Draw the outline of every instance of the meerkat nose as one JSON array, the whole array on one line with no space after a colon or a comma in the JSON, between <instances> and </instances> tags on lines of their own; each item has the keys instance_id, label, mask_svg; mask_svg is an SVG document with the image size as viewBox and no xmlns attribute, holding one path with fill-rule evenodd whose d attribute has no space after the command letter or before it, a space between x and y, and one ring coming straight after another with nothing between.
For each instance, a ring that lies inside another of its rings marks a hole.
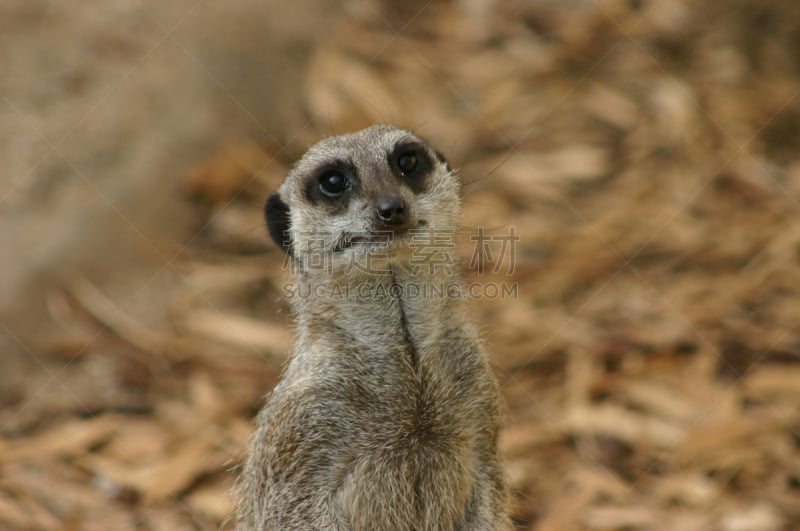
<instances>
[{"instance_id":1,"label":"meerkat nose","mask_svg":"<svg viewBox=\"0 0 800 531\"><path fill-rule=\"evenodd\" d=\"M403 224L406 220L407 214L407 210L403 201L398 197L388 197L378 201L376 212L378 219L382 222L388 225L398 225Z\"/></svg>"}]
</instances>

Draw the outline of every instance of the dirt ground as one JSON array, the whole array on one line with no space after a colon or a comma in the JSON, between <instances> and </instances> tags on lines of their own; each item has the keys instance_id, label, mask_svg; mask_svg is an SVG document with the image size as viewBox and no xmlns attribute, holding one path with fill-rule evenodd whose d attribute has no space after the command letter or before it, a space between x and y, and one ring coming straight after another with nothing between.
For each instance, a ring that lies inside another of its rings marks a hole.
<instances>
[{"instance_id":1,"label":"dirt ground","mask_svg":"<svg viewBox=\"0 0 800 531\"><path fill-rule=\"evenodd\" d=\"M520 530L800 530L800 5L795 0L707 2L688 0L464 0L456 2L298 1L51 2L17 0L0 4L0 356L0 529L230 529L229 489L263 396L276 381L292 340L283 288L282 254L266 240L260 206L304 148L322 136L385 121L415 130L438 146L465 181L465 233L482 227L498 238L514 230L520 239L498 270L472 264L469 240L458 243L469 282L516 286L516 296L482 298L469 304L484 326L509 410L502 443L513 493L513 513Z\"/></svg>"}]
</instances>

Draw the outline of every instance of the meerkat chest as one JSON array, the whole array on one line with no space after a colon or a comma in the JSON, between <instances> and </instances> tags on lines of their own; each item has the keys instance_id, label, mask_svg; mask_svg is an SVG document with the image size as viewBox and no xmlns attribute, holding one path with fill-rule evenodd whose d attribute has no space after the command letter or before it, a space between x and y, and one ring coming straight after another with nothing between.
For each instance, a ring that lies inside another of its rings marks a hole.
<instances>
[{"instance_id":1,"label":"meerkat chest","mask_svg":"<svg viewBox=\"0 0 800 531\"><path fill-rule=\"evenodd\" d=\"M493 413L491 396L485 393L479 382L482 376L472 369L468 360L457 360L457 354L443 350L420 349L412 353L400 348L391 353L393 367L387 370L388 363L381 363L362 373L364 377L359 386L371 398L354 405L353 415L365 419L363 437L367 448L389 449L399 454L417 454L422 458L440 453L450 455L460 454L473 445Z\"/></svg>"},{"instance_id":2,"label":"meerkat chest","mask_svg":"<svg viewBox=\"0 0 800 531\"><path fill-rule=\"evenodd\" d=\"M366 423L360 437L361 443L352 449L350 464L337 490L337 501L354 529L417 529L421 522L439 522L442 526L435 529L455 529L474 483L481 443L480 438L483 421L467 412L471 401L445 391L450 386L442 381L441 375L433 376L424 367L418 367L409 377L404 393L393 395L391 407L385 409L376 403L376 412L380 411L374 422Z\"/></svg>"}]
</instances>

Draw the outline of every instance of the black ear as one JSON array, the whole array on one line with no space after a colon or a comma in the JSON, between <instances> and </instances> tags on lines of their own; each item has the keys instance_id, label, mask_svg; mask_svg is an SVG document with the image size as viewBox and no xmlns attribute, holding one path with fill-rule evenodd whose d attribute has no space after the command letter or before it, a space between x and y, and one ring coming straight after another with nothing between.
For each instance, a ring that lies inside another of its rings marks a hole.
<instances>
[{"instance_id":1,"label":"black ear","mask_svg":"<svg viewBox=\"0 0 800 531\"><path fill-rule=\"evenodd\" d=\"M268 198L266 203L264 212L268 230L270 236L287 254L292 254L292 241L289 233L290 223L290 210L287 204L282 200L277 191Z\"/></svg>"}]
</instances>

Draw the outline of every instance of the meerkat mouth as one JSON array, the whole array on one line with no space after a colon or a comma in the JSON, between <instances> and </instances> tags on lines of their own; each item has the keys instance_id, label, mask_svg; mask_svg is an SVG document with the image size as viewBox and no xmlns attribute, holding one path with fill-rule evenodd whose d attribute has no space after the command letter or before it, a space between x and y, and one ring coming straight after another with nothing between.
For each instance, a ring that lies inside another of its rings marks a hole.
<instances>
[{"instance_id":1,"label":"meerkat mouth","mask_svg":"<svg viewBox=\"0 0 800 531\"><path fill-rule=\"evenodd\" d=\"M407 243L410 236L411 229L405 228L400 229L386 230L379 230L368 233L345 233L339 240L334 248L334 252L339 253L347 249L358 247L361 248L386 248ZM420 221L415 228L427 225L425 221Z\"/></svg>"},{"instance_id":2,"label":"meerkat mouth","mask_svg":"<svg viewBox=\"0 0 800 531\"><path fill-rule=\"evenodd\" d=\"M371 248L386 248L397 245L408 243L411 234L414 230L426 228L429 223L425 220L420 220L412 227L406 227L390 229L376 230L370 232L358 233L344 233L340 238L334 248L335 254L354 247Z\"/></svg>"},{"instance_id":3,"label":"meerkat mouth","mask_svg":"<svg viewBox=\"0 0 800 531\"><path fill-rule=\"evenodd\" d=\"M347 249L354 247L384 245L388 245L389 241L381 238L364 235L344 235L339 241L335 247L333 252L341 252Z\"/></svg>"}]
</instances>

